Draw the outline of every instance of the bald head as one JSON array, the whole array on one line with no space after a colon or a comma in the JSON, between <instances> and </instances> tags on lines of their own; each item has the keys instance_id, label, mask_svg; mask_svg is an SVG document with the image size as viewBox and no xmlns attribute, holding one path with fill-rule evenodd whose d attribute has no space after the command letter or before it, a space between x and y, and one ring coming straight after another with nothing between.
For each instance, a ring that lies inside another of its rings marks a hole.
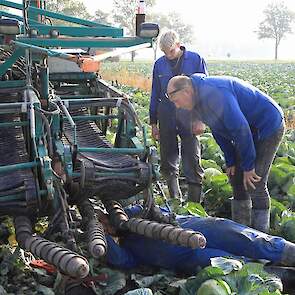
<instances>
[{"instance_id":1,"label":"bald head","mask_svg":"<svg viewBox=\"0 0 295 295\"><path fill-rule=\"evenodd\" d=\"M189 77L185 76L176 76L172 78L171 78L168 84L167 89L167 94L169 99L175 104L177 108L181 108L191 110L193 107L193 99L194 91L191 80Z\"/></svg>"},{"instance_id":2,"label":"bald head","mask_svg":"<svg viewBox=\"0 0 295 295\"><path fill-rule=\"evenodd\" d=\"M169 87L169 85L175 89L185 88L186 87L191 85L191 81L189 77L181 75L182 76L175 76L171 78L168 84L167 90Z\"/></svg>"}]
</instances>

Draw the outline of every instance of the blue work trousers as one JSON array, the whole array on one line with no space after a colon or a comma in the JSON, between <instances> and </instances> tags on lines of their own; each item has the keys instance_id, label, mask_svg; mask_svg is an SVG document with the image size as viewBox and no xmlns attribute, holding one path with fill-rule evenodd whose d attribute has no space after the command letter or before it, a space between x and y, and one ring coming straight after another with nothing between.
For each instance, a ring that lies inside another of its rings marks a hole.
<instances>
[{"instance_id":1,"label":"blue work trousers","mask_svg":"<svg viewBox=\"0 0 295 295\"><path fill-rule=\"evenodd\" d=\"M274 159L285 131L285 126L282 122L282 126L272 135L266 139L255 142L256 155L255 168L256 174L262 177L261 181L255 183L255 189L250 188L246 191L243 184L243 172L239 164L239 155L236 156L238 159L234 176L232 176L230 180L233 190L234 199L239 200L246 200L251 198L252 202L253 209L264 210L270 208L270 197L267 185L267 183L270 171L271 165Z\"/></svg>"},{"instance_id":2,"label":"blue work trousers","mask_svg":"<svg viewBox=\"0 0 295 295\"><path fill-rule=\"evenodd\" d=\"M179 173L179 148L178 135L181 140L181 148L180 146L182 164L184 173L187 183L197 184L201 184L204 172L201 166L201 152L200 143L197 137L192 134L192 119L191 112L180 109L176 110L175 106L168 99L164 99L159 103L158 110L158 115L160 134L160 144L161 166L161 172L166 177L173 175L177 177Z\"/></svg>"},{"instance_id":3,"label":"blue work trousers","mask_svg":"<svg viewBox=\"0 0 295 295\"><path fill-rule=\"evenodd\" d=\"M173 245L159 240L155 240L135 234L129 234L121 240L121 247L118 245L108 236L108 251L107 256L108 262L118 267L125 268L129 268L141 265L155 266L168 269L173 271L191 274L195 274L199 267L210 265L210 259L214 257L225 256L239 257L249 259L265 259L275 263L280 262L286 242L283 238L269 235L227 219L209 217L207 218L202 218L191 216L178 216L177 219L182 228L186 228L201 232L207 238L207 244L205 249L193 249L185 247Z\"/></svg>"}]
</instances>

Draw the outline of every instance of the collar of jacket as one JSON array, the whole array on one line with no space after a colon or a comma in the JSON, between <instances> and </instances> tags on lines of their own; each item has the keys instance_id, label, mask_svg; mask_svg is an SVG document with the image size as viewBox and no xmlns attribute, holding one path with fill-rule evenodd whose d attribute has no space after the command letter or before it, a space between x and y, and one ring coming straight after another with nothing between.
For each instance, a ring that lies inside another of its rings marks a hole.
<instances>
[{"instance_id":1,"label":"collar of jacket","mask_svg":"<svg viewBox=\"0 0 295 295\"><path fill-rule=\"evenodd\" d=\"M201 97L199 95L199 88L202 82L206 77L206 75L205 74L201 74L198 73L191 75L190 78L191 79L194 91L193 101L194 105L193 109L197 110L199 105L201 105L202 101Z\"/></svg>"},{"instance_id":2,"label":"collar of jacket","mask_svg":"<svg viewBox=\"0 0 295 295\"><path fill-rule=\"evenodd\" d=\"M186 49L185 46L181 45L180 48L183 52L183 56L184 54L183 58L186 59L188 58L188 54Z\"/></svg>"}]
</instances>

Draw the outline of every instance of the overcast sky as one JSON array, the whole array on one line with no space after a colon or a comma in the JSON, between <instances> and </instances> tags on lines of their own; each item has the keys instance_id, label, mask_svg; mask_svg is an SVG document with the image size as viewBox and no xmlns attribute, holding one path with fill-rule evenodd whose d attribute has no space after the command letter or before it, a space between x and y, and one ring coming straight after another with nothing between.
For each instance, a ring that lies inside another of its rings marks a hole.
<instances>
[{"instance_id":1,"label":"overcast sky","mask_svg":"<svg viewBox=\"0 0 295 295\"><path fill-rule=\"evenodd\" d=\"M195 34L196 44L190 48L198 51L208 58L225 58L227 53L231 53L232 58L243 59L272 59L274 55L274 40L258 40L257 36L253 31L257 29L259 22L263 20L263 9L271 2L277 1L265 0L186 0L179 1L173 0L156 0L155 12L162 12L176 11L180 13L185 21L193 25ZM282 42L279 48L279 58L295 60L295 33L286 37ZM102 1L98 0L83 0L90 12L94 12L97 8L110 11L112 7L112 0L106 0ZM295 12L295 0L284 0L286 5Z\"/></svg>"}]
</instances>

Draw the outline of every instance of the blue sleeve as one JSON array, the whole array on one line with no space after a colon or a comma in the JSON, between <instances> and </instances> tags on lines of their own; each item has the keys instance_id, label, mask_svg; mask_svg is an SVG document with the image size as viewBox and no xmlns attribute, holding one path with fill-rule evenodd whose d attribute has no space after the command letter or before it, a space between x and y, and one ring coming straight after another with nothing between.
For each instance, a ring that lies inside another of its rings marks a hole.
<instances>
[{"instance_id":1,"label":"blue sleeve","mask_svg":"<svg viewBox=\"0 0 295 295\"><path fill-rule=\"evenodd\" d=\"M139 205L140 204L136 204L131 206L125 207L124 206L124 210L126 214L127 214L129 218L136 217L141 214L141 213L143 210L143 206Z\"/></svg>"},{"instance_id":2,"label":"blue sleeve","mask_svg":"<svg viewBox=\"0 0 295 295\"><path fill-rule=\"evenodd\" d=\"M235 97L233 95L227 98L228 103L225 104L224 115L224 119L225 125L232 137L239 153L241 158L241 167L243 171L248 171L252 170L255 166L256 152L253 140L252 132L251 132L249 124L241 110Z\"/></svg>"},{"instance_id":3,"label":"blue sleeve","mask_svg":"<svg viewBox=\"0 0 295 295\"><path fill-rule=\"evenodd\" d=\"M159 102L160 97L160 93L161 87L157 71L157 64L155 63L153 70L152 89L150 101L149 111L150 119L150 124L156 124L157 122L157 110Z\"/></svg>"},{"instance_id":4,"label":"blue sleeve","mask_svg":"<svg viewBox=\"0 0 295 295\"><path fill-rule=\"evenodd\" d=\"M120 268L129 269L137 266L137 262L131 252L130 252L124 248L119 246L109 235L106 235L107 243L108 246L107 251L106 258L108 263L112 265Z\"/></svg>"},{"instance_id":5,"label":"blue sleeve","mask_svg":"<svg viewBox=\"0 0 295 295\"><path fill-rule=\"evenodd\" d=\"M211 110L215 113L218 112L218 115L221 116L221 124L223 123L226 130L234 142L236 150L238 151L241 159L241 167L243 171L248 171L252 170L255 166L256 153L251 130L247 120L241 110L235 96L232 92L225 89L219 89L219 92L210 97Z\"/></svg>"},{"instance_id":6,"label":"blue sleeve","mask_svg":"<svg viewBox=\"0 0 295 295\"><path fill-rule=\"evenodd\" d=\"M234 147L232 142L218 134L214 132L212 132L212 134L217 143L220 147L224 154L226 165L228 167L234 166L235 164L235 152Z\"/></svg>"},{"instance_id":7,"label":"blue sleeve","mask_svg":"<svg viewBox=\"0 0 295 295\"><path fill-rule=\"evenodd\" d=\"M204 73L207 77L209 75L206 63L204 59L200 57L200 61L199 70L198 72L200 73Z\"/></svg>"}]
</instances>

